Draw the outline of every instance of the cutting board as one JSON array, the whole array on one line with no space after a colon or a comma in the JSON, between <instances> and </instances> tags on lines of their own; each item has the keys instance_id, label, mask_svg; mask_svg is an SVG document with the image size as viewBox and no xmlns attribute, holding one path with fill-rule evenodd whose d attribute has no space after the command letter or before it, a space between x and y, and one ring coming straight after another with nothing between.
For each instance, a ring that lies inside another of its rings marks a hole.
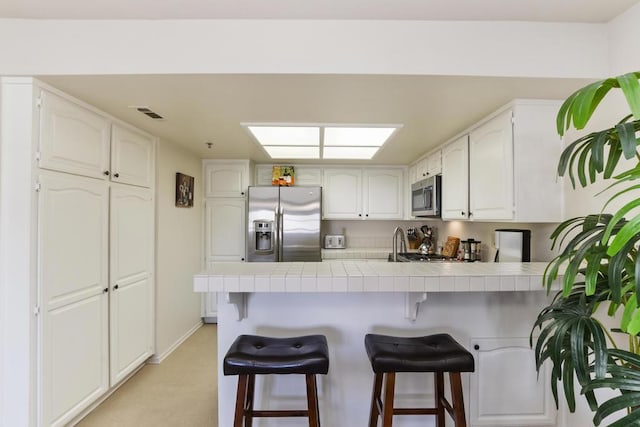
<instances>
[{"instance_id":1,"label":"cutting board","mask_svg":"<svg viewBox=\"0 0 640 427\"><path fill-rule=\"evenodd\" d=\"M442 255L446 257L456 257L460 240L460 239L456 237L448 236L447 240L442 251Z\"/></svg>"}]
</instances>

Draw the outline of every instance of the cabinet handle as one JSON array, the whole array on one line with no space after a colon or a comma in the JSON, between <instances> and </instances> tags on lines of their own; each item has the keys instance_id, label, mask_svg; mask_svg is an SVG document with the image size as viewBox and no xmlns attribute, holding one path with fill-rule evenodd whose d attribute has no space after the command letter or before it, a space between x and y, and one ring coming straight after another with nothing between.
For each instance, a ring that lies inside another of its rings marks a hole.
<instances>
[{"instance_id":1,"label":"cabinet handle","mask_svg":"<svg viewBox=\"0 0 640 427\"><path fill-rule=\"evenodd\" d=\"M477 344L475 344L474 347L475 350L479 350L480 348L481 347Z\"/></svg>"},{"instance_id":2,"label":"cabinet handle","mask_svg":"<svg viewBox=\"0 0 640 427\"><path fill-rule=\"evenodd\" d=\"M115 173L114 176L116 178L120 177L119 176L119 173Z\"/></svg>"},{"instance_id":3,"label":"cabinet handle","mask_svg":"<svg viewBox=\"0 0 640 427\"><path fill-rule=\"evenodd\" d=\"M469 212L468 215L470 218L472 216L472 212Z\"/></svg>"},{"instance_id":4,"label":"cabinet handle","mask_svg":"<svg viewBox=\"0 0 640 427\"><path fill-rule=\"evenodd\" d=\"M245 261L245 260L244 256L242 259L241 257L241 261Z\"/></svg>"},{"instance_id":5,"label":"cabinet handle","mask_svg":"<svg viewBox=\"0 0 640 427\"><path fill-rule=\"evenodd\" d=\"M359 217L362 217L362 214L358 214Z\"/></svg>"},{"instance_id":6,"label":"cabinet handle","mask_svg":"<svg viewBox=\"0 0 640 427\"><path fill-rule=\"evenodd\" d=\"M246 194L244 192L240 192L242 193L240 194L244 196Z\"/></svg>"},{"instance_id":7,"label":"cabinet handle","mask_svg":"<svg viewBox=\"0 0 640 427\"><path fill-rule=\"evenodd\" d=\"M465 216L465 212L463 211L461 212L461 216L465 217L463 216Z\"/></svg>"},{"instance_id":8,"label":"cabinet handle","mask_svg":"<svg viewBox=\"0 0 640 427\"><path fill-rule=\"evenodd\" d=\"M369 214L366 214L366 217L369 217Z\"/></svg>"},{"instance_id":9,"label":"cabinet handle","mask_svg":"<svg viewBox=\"0 0 640 427\"><path fill-rule=\"evenodd\" d=\"M108 293L108 288L104 288L103 291L103 293Z\"/></svg>"},{"instance_id":10,"label":"cabinet handle","mask_svg":"<svg viewBox=\"0 0 640 427\"><path fill-rule=\"evenodd\" d=\"M110 172L109 171L105 171L104 170L103 175L108 176L110 175Z\"/></svg>"},{"instance_id":11,"label":"cabinet handle","mask_svg":"<svg viewBox=\"0 0 640 427\"><path fill-rule=\"evenodd\" d=\"M116 290L120 287L119 286L117 283L114 287L114 290Z\"/></svg>"}]
</instances>

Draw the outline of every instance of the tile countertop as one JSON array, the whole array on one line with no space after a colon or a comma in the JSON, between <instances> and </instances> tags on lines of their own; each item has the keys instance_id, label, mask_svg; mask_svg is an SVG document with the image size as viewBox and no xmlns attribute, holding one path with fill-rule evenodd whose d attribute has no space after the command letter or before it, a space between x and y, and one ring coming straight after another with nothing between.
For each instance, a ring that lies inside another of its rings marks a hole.
<instances>
[{"instance_id":1,"label":"tile countertop","mask_svg":"<svg viewBox=\"0 0 640 427\"><path fill-rule=\"evenodd\" d=\"M542 279L547 263L542 262L526 263L465 263L461 262L399 263L356 261L317 262L251 263L224 262L213 263L210 268L194 276L194 291L199 292L469 292L502 291L544 291Z\"/></svg>"}]
</instances>

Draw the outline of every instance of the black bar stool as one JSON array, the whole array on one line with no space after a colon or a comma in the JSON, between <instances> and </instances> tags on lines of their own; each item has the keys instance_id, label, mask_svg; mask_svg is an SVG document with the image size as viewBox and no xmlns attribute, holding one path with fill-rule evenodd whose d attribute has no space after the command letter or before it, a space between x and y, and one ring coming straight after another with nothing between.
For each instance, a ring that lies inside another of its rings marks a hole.
<instances>
[{"instance_id":1,"label":"black bar stool","mask_svg":"<svg viewBox=\"0 0 640 427\"><path fill-rule=\"evenodd\" d=\"M223 370L225 375L239 375L235 408L234 427L246 427L251 427L253 417L308 417L310 427L319 427L320 423L318 406L316 374L327 374L329 365L328 348L326 337L322 335L314 335L286 338L275 338L250 335L240 335L231 345L224 359ZM301 374L306 376L307 410L257 410L253 409L255 375L268 375L271 374Z\"/></svg>"},{"instance_id":2,"label":"black bar stool","mask_svg":"<svg viewBox=\"0 0 640 427\"><path fill-rule=\"evenodd\" d=\"M365 347L375 375L372 396L369 427L377 427L379 415L383 420L382 427L392 427L393 415L436 415L436 427L445 427L445 409L453 419L456 427L466 427L461 377L460 372L474 372L474 360L472 355L448 334L439 334L421 337L400 337L372 334L367 334L365 338ZM394 408L395 374L398 372L434 372L435 387L435 408ZM449 372L451 386L452 404L447 401L444 394L444 372ZM381 397L383 380L385 384L384 402Z\"/></svg>"}]
</instances>

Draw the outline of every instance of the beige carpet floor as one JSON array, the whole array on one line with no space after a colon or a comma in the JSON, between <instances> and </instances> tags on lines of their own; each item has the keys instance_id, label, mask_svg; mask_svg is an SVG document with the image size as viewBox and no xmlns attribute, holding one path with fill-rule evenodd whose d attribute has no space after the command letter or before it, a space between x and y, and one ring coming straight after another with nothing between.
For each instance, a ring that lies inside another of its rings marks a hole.
<instances>
[{"instance_id":1,"label":"beige carpet floor","mask_svg":"<svg viewBox=\"0 0 640 427\"><path fill-rule=\"evenodd\" d=\"M217 427L217 326L208 324L199 329L167 358L160 365L146 365L128 381L77 425L81 427L139 427L152 426Z\"/></svg>"}]
</instances>

